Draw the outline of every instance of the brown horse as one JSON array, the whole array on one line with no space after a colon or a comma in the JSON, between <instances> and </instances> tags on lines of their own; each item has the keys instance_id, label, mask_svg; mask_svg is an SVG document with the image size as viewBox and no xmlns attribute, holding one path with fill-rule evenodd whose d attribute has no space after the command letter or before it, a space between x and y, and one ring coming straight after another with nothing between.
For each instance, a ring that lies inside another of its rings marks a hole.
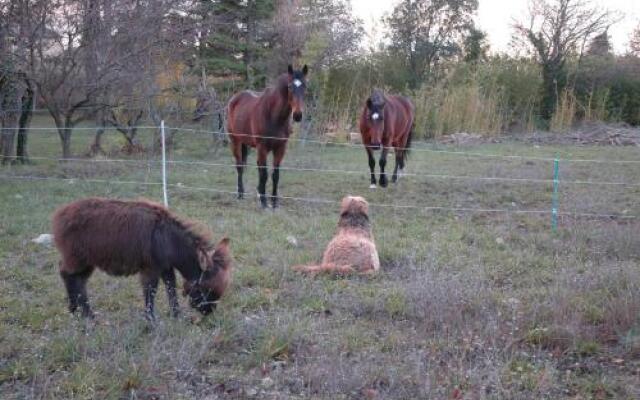
<instances>
[{"instance_id":1,"label":"brown horse","mask_svg":"<svg viewBox=\"0 0 640 400\"><path fill-rule=\"evenodd\" d=\"M95 198L90 198L76 201L61 207L53 214L53 229L55 244L61 254L60 273L68 292L69 308L73 314L80 305L83 316L90 318L93 314L89 306L86 284L94 269L98 268L114 276L126 276L139 273L143 287L147 317L154 319L154 299L160 277L164 282L172 311L174 316L178 314L175 268L185 278L183 295L190 295L190 305L205 315L211 312L229 284L231 271L231 258L228 247L229 239L224 238L214 248L207 234L198 232L195 224L181 220L161 205L145 201L124 201Z\"/></svg>"},{"instance_id":2,"label":"brown horse","mask_svg":"<svg viewBox=\"0 0 640 400\"><path fill-rule=\"evenodd\" d=\"M372 94L367 100L361 115L359 124L363 142L368 155L369 166L371 173L371 188L376 188L375 165L374 151L382 149L382 153L379 161L380 169L380 177L379 182L381 187L386 187L388 183L385 171L388 150L393 147L395 154L395 166L391 182L396 182L398 177L398 169L403 170L411 143L415 116L414 111L414 106L408 98L400 96L385 95L382 91L375 89Z\"/></svg>"},{"instance_id":3,"label":"brown horse","mask_svg":"<svg viewBox=\"0 0 640 400\"><path fill-rule=\"evenodd\" d=\"M304 98L308 69L306 65L300 70L295 70L289 65L288 72L279 76L273 87L267 88L263 93L257 93L250 91L243 91L233 96L228 103L228 114L227 128L231 138L231 149L236 162L238 180L237 185L239 198L244 198L243 173L250 147L255 147L257 151L257 162L259 173L258 191L262 207L267 208L266 183L268 178L267 161L268 153L273 152L273 169L272 178L273 190L271 198L273 207L277 208L277 191L279 179L279 168L286 151L287 141L291 133L290 116L297 122L301 122L304 105Z\"/></svg>"}]
</instances>

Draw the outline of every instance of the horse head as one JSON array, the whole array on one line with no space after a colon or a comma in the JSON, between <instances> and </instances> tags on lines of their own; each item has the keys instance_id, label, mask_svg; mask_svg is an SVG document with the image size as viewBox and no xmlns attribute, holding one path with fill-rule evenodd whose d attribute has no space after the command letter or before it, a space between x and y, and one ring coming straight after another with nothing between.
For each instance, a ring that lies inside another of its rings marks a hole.
<instances>
[{"instance_id":1,"label":"horse head","mask_svg":"<svg viewBox=\"0 0 640 400\"><path fill-rule=\"evenodd\" d=\"M376 89L366 101L367 115L368 122L371 128L370 131L371 132L370 147L376 150L381 148L384 130L384 109L386 102L385 96L380 90Z\"/></svg>"},{"instance_id":2,"label":"horse head","mask_svg":"<svg viewBox=\"0 0 640 400\"><path fill-rule=\"evenodd\" d=\"M308 68L305 64L301 70L294 70L291 64L288 67L288 97L289 105L291 108L294 121L299 122L302 120L302 114L304 110L304 97L307 84L306 80L308 73Z\"/></svg>"}]
</instances>

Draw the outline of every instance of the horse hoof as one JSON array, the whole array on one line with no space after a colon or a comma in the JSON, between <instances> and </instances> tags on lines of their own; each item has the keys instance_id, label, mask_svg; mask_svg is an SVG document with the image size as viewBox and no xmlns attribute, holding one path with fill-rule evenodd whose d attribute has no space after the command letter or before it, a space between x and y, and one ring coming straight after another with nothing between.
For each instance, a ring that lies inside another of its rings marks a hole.
<instances>
[{"instance_id":1,"label":"horse hoof","mask_svg":"<svg viewBox=\"0 0 640 400\"><path fill-rule=\"evenodd\" d=\"M375 184L371 184L369 187L369 189L376 189L377 187L377 185Z\"/></svg>"}]
</instances>

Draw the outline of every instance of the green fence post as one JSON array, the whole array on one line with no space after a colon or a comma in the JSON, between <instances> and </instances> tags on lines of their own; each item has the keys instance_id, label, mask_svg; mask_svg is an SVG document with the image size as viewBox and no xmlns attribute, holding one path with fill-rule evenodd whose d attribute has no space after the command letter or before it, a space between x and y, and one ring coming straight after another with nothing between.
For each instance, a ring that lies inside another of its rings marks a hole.
<instances>
[{"instance_id":1,"label":"green fence post","mask_svg":"<svg viewBox=\"0 0 640 400\"><path fill-rule=\"evenodd\" d=\"M558 213L559 201L558 197L559 187L559 160L555 158L554 162L553 177L553 184L552 207L552 229L554 233L557 232L558 218Z\"/></svg>"}]
</instances>

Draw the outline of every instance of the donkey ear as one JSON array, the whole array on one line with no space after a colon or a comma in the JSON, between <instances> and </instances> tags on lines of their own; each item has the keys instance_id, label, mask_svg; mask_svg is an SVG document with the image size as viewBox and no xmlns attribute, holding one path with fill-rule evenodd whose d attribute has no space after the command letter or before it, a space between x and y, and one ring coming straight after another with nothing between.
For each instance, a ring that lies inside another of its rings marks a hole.
<instances>
[{"instance_id":1,"label":"donkey ear","mask_svg":"<svg viewBox=\"0 0 640 400\"><path fill-rule=\"evenodd\" d=\"M288 66L288 73L289 75L293 75L294 72L293 67L290 63Z\"/></svg>"},{"instance_id":2,"label":"donkey ear","mask_svg":"<svg viewBox=\"0 0 640 400\"><path fill-rule=\"evenodd\" d=\"M230 238L228 237L223 237L216 246L216 250L227 250L229 246L230 242Z\"/></svg>"},{"instance_id":3,"label":"donkey ear","mask_svg":"<svg viewBox=\"0 0 640 400\"><path fill-rule=\"evenodd\" d=\"M199 265L201 270L204 271L206 270L209 264L208 260L209 256L207 253L200 251L198 253L198 257Z\"/></svg>"},{"instance_id":4,"label":"donkey ear","mask_svg":"<svg viewBox=\"0 0 640 400\"><path fill-rule=\"evenodd\" d=\"M366 100L366 104L367 108L371 110L372 107L372 103L371 98L369 98Z\"/></svg>"},{"instance_id":5,"label":"donkey ear","mask_svg":"<svg viewBox=\"0 0 640 400\"><path fill-rule=\"evenodd\" d=\"M193 284L187 280L184 281L182 296L185 297L192 291L194 284Z\"/></svg>"},{"instance_id":6,"label":"donkey ear","mask_svg":"<svg viewBox=\"0 0 640 400\"><path fill-rule=\"evenodd\" d=\"M302 72L305 77L308 75L309 69L307 65L305 64L302 69Z\"/></svg>"}]
</instances>

